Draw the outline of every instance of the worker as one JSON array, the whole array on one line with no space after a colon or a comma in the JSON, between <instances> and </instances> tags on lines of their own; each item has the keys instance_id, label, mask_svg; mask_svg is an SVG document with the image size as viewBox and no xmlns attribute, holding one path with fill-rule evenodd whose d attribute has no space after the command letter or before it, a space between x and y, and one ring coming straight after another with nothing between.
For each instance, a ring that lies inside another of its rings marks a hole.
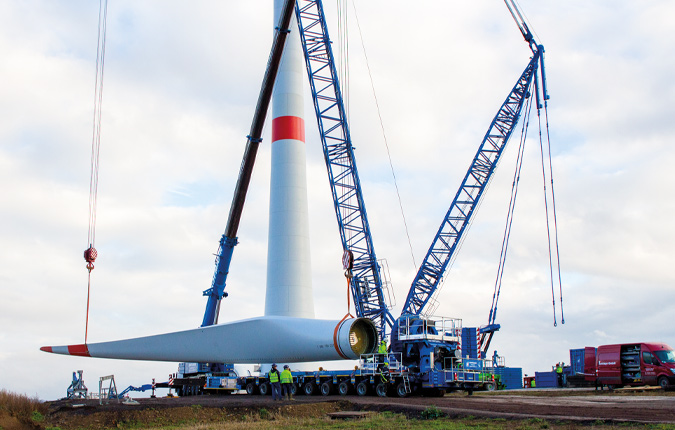
<instances>
[{"instance_id":1,"label":"worker","mask_svg":"<svg viewBox=\"0 0 675 430\"><path fill-rule=\"evenodd\" d=\"M492 360L493 362L493 367L498 367L498 363L499 357L497 350L495 350L493 356Z\"/></svg>"},{"instance_id":2,"label":"worker","mask_svg":"<svg viewBox=\"0 0 675 430\"><path fill-rule=\"evenodd\" d=\"M557 363L556 366L555 370L557 377L557 383L558 387L562 387L563 385L563 367L559 364L561 363Z\"/></svg>"},{"instance_id":3,"label":"worker","mask_svg":"<svg viewBox=\"0 0 675 430\"><path fill-rule=\"evenodd\" d=\"M381 355L376 358L376 363L380 363L378 365L378 369L381 371L383 367L388 367L389 363L388 364L387 353L387 346L386 339L382 339L378 347L378 354L380 354Z\"/></svg>"},{"instance_id":4,"label":"worker","mask_svg":"<svg viewBox=\"0 0 675 430\"><path fill-rule=\"evenodd\" d=\"M293 395L291 390L293 381L293 377L288 365L284 365L284 369L281 373L280 378L282 389L283 389L282 398L286 398L289 400L294 400Z\"/></svg>"},{"instance_id":5,"label":"worker","mask_svg":"<svg viewBox=\"0 0 675 430\"><path fill-rule=\"evenodd\" d=\"M281 397L280 372L277 369L277 364L272 364L271 369L268 374L268 378L272 389L272 396L273 400L282 400Z\"/></svg>"}]
</instances>

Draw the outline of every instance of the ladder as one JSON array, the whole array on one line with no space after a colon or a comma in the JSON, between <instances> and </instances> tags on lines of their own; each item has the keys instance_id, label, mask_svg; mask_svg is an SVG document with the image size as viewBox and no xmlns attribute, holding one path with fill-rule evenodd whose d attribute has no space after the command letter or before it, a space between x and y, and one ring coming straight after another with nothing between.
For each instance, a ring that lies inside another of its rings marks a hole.
<instances>
[{"instance_id":1,"label":"ladder","mask_svg":"<svg viewBox=\"0 0 675 430\"><path fill-rule=\"evenodd\" d=\"M411 388L409 379L408 374L403 374L402 376L405 389L405 392L409 394L410 392L411 394Z\"/></svg>"}]
</instances>

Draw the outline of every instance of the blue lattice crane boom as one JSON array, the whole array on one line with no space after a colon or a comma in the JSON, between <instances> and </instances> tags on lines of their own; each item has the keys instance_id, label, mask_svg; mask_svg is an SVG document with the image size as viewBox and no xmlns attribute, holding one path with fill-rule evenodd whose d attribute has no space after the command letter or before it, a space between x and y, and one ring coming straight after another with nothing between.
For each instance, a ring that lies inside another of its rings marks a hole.
<instances>
[{"instance_id":1,"label":"blue lattice crane boom","mask_svg":"<svg viewBox=\"0 0 675 430\"><path fill-rule=\"evenodd\" d=\"M425 307L438 288L458 248L475 211L495 171L503 151L517 124L525 101L532 94L536 95L538 107L540 104L540 90L539 79L541 78L542 97L547 100L543 60L543 46L537 45L524 21L519 22L516 16L517 9L511 0L506 2L533 54L527 66L495 116L437 232L412 284L402 310L401 316L422 315ZM499 329L496 324L493 329Z\"/></svg>"},{"instance_id":2,"label":"blue lattice crane boom","mask_svg":"<svg viewBox=\"0 0 675 430\"><path fill-rule=\"evenodd\" d=\"M348 253L353 260L351 272L350 288L357 316L369 318L377 325L381 337L393 326L394 320L388 309L383 290L383 279L380 266L377 260L368 221L344 105L322 3L318 0L300 1L296 8L296 12L314 106L320 134L343 250Z\"/></svg>"}]
</instances>

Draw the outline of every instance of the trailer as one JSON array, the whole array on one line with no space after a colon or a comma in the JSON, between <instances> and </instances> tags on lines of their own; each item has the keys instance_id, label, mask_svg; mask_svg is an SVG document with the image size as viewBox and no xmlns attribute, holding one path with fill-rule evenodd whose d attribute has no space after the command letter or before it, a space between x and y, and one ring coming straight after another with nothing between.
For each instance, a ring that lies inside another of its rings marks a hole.
<instances>
[{"instance_id":1,"label":"trailer","mask_svg":"<svg viewBox=\"0 0 675 430\"><path fill-rule=\"evenodd\" d=\"M352 370L325 370L321 368L317 371L292 371L293 381L291 385L291 394L316 395L320 394L324 396L335 394L346 395L355 394L360 396L377 395L381 397L392 396L405 397L409 395L442 396L448 391L466 390L470 393L482 389L494 389L495 384L494 376L488 369L489 360L460 358L455 360L444 360L445 364L426 372L415 372L403 365L401 354L390 353L384 354L375 353L362 355L357 366ZM239 377L237 382L238 388L249 394L267 395L271 393L271 386L267 375Z\"/></svg>"}]
</instances>

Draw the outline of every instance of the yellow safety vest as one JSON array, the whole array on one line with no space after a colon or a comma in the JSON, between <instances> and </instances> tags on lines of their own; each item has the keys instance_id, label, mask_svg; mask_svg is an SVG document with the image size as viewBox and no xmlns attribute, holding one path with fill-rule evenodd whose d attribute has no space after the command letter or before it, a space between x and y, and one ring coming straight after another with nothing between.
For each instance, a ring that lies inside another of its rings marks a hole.
<instances>
[{"instance_id":1,"label":"yellow safety vest","mask_svg":"<svg viewBox=\"0 0 675 430\"><path fill-rule=\"evenodd\" d=\"M271 370L269 373L269 381L270 383L274 383L279 382L279 374L278 370Z\"/></svg>"},{"instance_id":2,"label":"yellow safety vest","mask_svg":"<svg viewBox=\"0 0 675 430\"><path fill-rule=\"evenodd\" d=\"M385 342L381 342L378 348L378 353L382 354L386 354L387 352L387 347Z\"/></svg>"},{"instance_id":3,"label":"yellow safety vest","mask_svg":"<svg viewBox=\"0 0 675 430\"><path fill-rule=\"evenodd\" d=\"M291 371L287 369L286 369L281 372L281 383L292 383L293 381L293 379Z\"/></svg>"}]
</instances>

